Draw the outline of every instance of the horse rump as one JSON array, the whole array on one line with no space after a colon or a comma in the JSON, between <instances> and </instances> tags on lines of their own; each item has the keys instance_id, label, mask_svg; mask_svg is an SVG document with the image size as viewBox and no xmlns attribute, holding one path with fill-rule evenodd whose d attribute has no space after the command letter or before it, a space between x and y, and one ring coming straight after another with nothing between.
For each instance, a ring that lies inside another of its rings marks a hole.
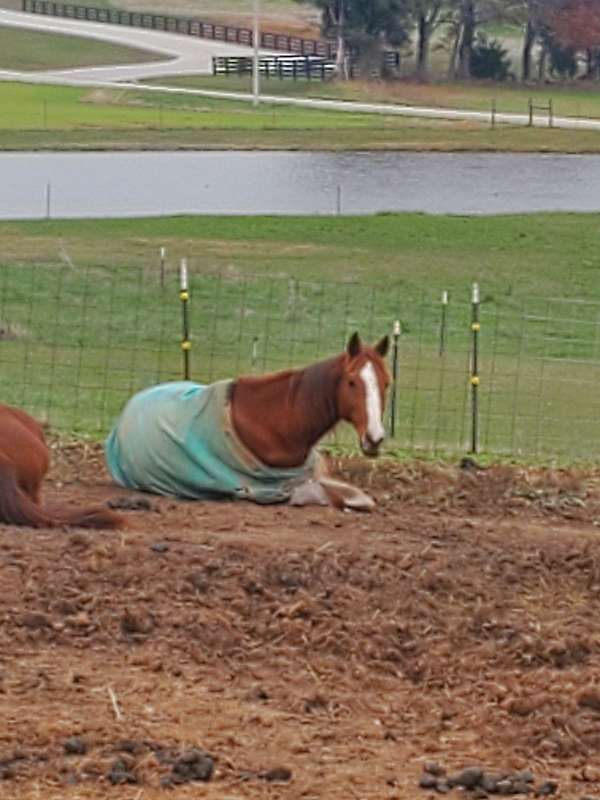
<instances>
[{"instance_id":1,"label":"horse rump","mask_svg":"<svg viewBox=\"0 0 600 800\"><path fill-rule=\"evenodd\" d=\"M0 464L0 523L12 525L33 527L37 528L48 527L74 526L99 529L103 528L112 529L121 527L123 523L123 518L110 510L99 506L80 510L71 510L60 507L50 511L40 508L18 484L15 467L9 463Z\"/></svg>"}]
</instances>

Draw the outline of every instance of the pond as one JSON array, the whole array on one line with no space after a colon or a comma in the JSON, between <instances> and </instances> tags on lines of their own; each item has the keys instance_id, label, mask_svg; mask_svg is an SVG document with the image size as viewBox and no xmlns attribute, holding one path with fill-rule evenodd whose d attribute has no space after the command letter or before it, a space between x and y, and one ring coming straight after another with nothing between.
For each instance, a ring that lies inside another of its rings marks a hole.
<instances>
[{"instance_id":1,"label":"pond","mask_svg":"<svg viewBox=\"0 0 600 800\"><path fill-rule=\"evenodd\" d=\"M600 155L579 155L371 152L201 152L0 153L0 219L198 214L369 214L388 211L407 211L440 214L488 214L551 211L600 211Z\"/></svg>"}]
</instances>

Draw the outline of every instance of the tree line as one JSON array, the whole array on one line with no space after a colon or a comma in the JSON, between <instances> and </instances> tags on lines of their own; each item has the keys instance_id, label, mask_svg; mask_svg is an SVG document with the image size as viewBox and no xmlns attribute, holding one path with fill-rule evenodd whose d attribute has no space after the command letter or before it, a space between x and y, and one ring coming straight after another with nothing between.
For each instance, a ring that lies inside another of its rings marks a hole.
<instances>
[{"instance_id":1,"label":"tree line","mask_svg":"<svg viewBox=\"0 0 600 800\"><path fill-rule=\"evenodd\" d=\"M451 78L462 79L477 78L543 80L549 78L600 77L600 0L297 0L317 7L320 11L323 35L338 40L337 57L338 71L343 74L348 54L354 52L367 61L372 60L384 48L395 48L414 43L414 72L423 79L429 76L431 52L434 46L447 52L447 75ZM491 24L504 24L519 27L522 32L520 63L515 75L506 49L500 41L486 35L484 28Z\"/></svg>"}]
</instances>

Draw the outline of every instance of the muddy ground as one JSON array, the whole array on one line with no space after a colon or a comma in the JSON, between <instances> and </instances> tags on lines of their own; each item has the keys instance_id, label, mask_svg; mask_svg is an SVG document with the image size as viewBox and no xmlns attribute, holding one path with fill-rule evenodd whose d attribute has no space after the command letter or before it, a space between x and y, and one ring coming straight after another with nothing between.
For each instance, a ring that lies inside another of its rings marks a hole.
<instances>
[{"instance_id":1,"label":"muddy ground","mask_svg":"<svg viewBox=\"0 0 600 800\"><path fill-rule=\"evenodd\" d=\"M475 765L497 772L531 769L528 787L568 798L600 797L600 473L496 467L483 470L422 464L355 462L336 463L337 471L375 494L381 509L367 516L333 510L185 502L147 496L126 514L128 529L118 533L0 528L0 797L10 800L69 798L319 798L336 800L432 797L436 790L419 788L424 764L435 762L450 773ZM133 495L110 486L95 447L63 446L55 451L55 465L46 486L47 503L78 503ZM448 797L485 795L453 788Z\"/></svg>"}]
</instances>

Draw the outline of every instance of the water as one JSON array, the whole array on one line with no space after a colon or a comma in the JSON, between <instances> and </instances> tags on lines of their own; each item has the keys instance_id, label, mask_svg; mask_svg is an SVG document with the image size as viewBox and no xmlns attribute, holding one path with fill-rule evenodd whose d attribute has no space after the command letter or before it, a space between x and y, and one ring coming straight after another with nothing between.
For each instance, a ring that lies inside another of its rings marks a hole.
<instances>
[{"instance_id":1,"label":"water","mask_svg":"<svg viewBox=\"0 0 600 800\"><path fill-rule=\"evenodd\" d=\"M366 214L389 211L466 214L522 213L544 211L600 211L600 156L588 155L395 153L223 152L98 153L0 153L0 219L20 219L50 217L108 217L191 213L222 214Z\"/></svg>"}]
</instances>

